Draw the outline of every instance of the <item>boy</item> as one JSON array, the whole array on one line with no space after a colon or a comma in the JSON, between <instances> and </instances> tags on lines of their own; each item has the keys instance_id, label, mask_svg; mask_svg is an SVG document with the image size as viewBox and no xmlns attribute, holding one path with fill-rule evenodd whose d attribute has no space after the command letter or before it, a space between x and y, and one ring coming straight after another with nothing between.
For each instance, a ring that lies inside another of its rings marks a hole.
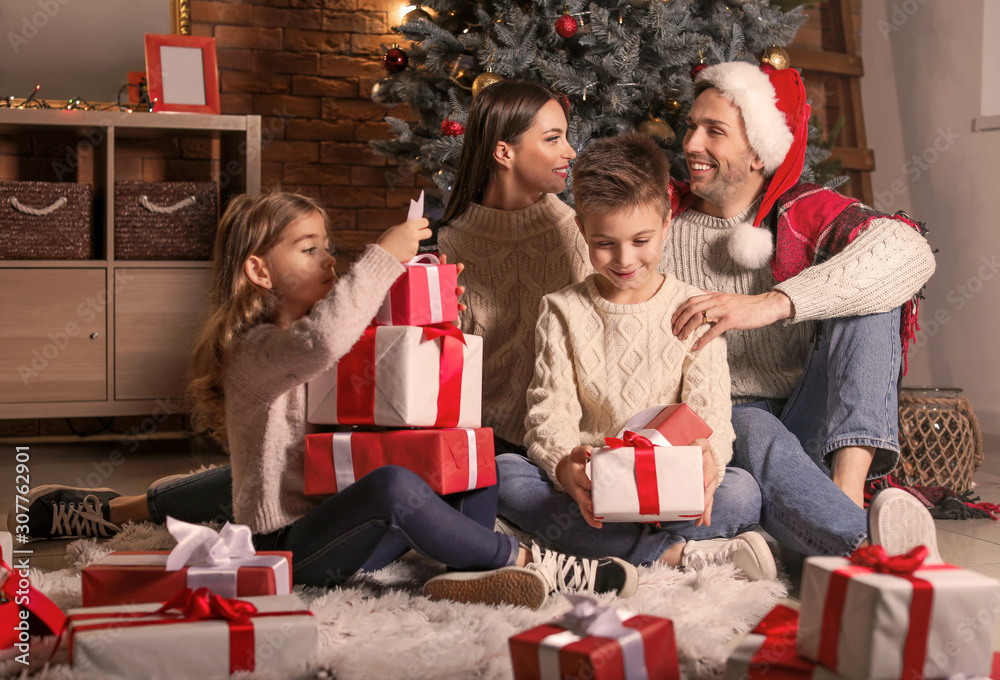
<instances>
[{"instance_id":1,"label":"boy","mask_svg":"<svg viewBox=\"0 0 1000 680\"><path fill-rule=\"evenodd\" d=\"M531 462L515 453L498 456L499 514L526 532L558 549L585 555L612 555L639 565L659 561L691 570L708 564L733 563L751 580L775 579L776 565L763 537L749 530L757 524L761 508L759 488L746 471L725 467L732 455L730 381L724 337L717 338L695 353L691 348L701 332L679 341L670 331L673 312L697 290L657 271L670 218L668 159L655 143L646 135L630 133L593 142L577 159L573 172L578 227L585 238L596 274L543 298L535 336L535 374L527 395L526 444ZM615 435L631 416L650 405L686 402L713 428L712 438L689 443L702 446L705 477L705 513L697 520L653 525L641 523L602 523L594 518L585 463L594 447L602 445L604 436Z\"/></svg>"}]
</instances>

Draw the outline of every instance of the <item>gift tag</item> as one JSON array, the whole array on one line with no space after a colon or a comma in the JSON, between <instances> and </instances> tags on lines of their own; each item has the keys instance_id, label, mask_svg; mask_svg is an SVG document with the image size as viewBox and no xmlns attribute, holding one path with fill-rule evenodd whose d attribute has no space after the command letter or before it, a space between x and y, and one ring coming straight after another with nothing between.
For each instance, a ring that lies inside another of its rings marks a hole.
<instances>
[{"instance_id":1,"label":"gift tag","mask_svg":"<svg viewBox=\"0 0 1000 680\"><path fill-rule=\"evenodd\" d=\"M424 191L422 190L417 200L410 200L409 208L406 221L411 221L423 217L424 209Z\"/></svg>"}]
</instances>

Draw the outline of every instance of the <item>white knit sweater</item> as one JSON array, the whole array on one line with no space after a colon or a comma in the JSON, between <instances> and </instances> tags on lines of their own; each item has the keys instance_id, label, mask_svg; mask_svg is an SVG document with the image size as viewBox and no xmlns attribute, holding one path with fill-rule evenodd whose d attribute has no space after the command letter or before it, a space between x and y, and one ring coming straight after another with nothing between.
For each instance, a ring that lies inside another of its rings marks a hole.
<instances>
[{"instance_id":1,"label":"white knit sweater","mask_svg":"<svg viewBox=\"0 0 1000 680\"><path fill-rule=\"evenodd\" d=\"M728 256L727 239L731 227L751 220L759 205L758 200L742 214L726 220L688 209L672 221L660 266L661 271L672 271L679 279L704 290L752 295L778 289L792 300L794 315L790 320L754 330L727 332L733 402L740 403L765 398L788 398L802 374L810 340L816 332L816 320L887 312L909 300L931 276L935 268L934 256L924 237L902 222L889 218L876 219L842 251L825 262L809 268L782 283L776 283L769 265L753 270L740 267Z\"/></svg>"},{"instance_id":2,"label":"white knit sweater","mask_svg":"<svg viewBox=\"0 0 1000 680\"><path fill-rule=\"evenodd\" d=\"M610 303L599 295L595 283L596 274L579 283L543 298L535 338L537 355L533 377L528 394L527 436L528 454L559 487L555 474L556 465L578 445L602 446L604 436L615 436L633 415L653 405L686 402L714 430L710 440L721 480L732 454L734 435L731 423L730 383L724 337L717 338L695 353L690 347L709 327L702 327L682 342L671 333L671 315L686 299L700 291L680 282L668 273L658 292L647 302L628 305Z\"/></svg>"},{"instance_id":3,"label":"white knit sweater","mask_svg":"<svg viewBox=\"0 0 1000 680\"><path fill-rule=\"evenodd\" d=\"M535 354L534 331L541 297L580 281L592 271L586 247L576 225L574 211L553 194L545 194L533 205L520 210L504 211L473 204L439 233L439 249L452 262L466 264L460 282L468 288L462 300L469 308L460 314L459 325L464 333L482 336L484 341L483 424L494 429L497 435L517 445L524 441L525 396L532 374Z\"/></svg>"},{"instance_id":4,"label":"white knit sweater","mask_svg":"<svg viewBox=\"0 0 1000 680\"><path fill-rule=\"evenodd\" d=\"M290 524L307 514L320 500L304 496L304 438L307 433L305 384L347 353L375 315L391 285L404 271L404 267L380 246L370 244L348 273L340 277L329 295L315 305L310 314L285 328L266 323L252 328L235 344L223 381L229 449L232 461L234 518L237 523L248 525L254 533L267 533Z\"/></svg>"}]
</instances>

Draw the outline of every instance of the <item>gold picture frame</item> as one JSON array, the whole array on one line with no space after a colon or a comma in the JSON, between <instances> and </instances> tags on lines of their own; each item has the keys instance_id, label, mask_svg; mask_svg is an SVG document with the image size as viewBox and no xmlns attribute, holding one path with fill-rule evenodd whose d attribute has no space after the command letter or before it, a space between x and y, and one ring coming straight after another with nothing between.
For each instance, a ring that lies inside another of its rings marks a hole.
<instances>
[{"instance_id":1,"label":"gold picture frame","mask_svg":"<svg viewBox=\"0 0 1000 680\"><path fill-rule=\"evenodd\" d=\"M190 0L170 0L171 10L171 32L176 35L191 35L191 23Z\"/></svg>"}]
</instances>

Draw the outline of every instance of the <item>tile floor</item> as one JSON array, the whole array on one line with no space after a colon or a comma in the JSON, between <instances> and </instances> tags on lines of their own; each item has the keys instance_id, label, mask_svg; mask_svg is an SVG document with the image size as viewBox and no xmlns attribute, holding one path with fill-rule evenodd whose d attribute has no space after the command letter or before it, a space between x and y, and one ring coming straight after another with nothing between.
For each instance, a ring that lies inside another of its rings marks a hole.
<instances>
[{"instance_id":1,"label":"tile floor","mask_svg":"<svg viewBox=\"0 0 1000 680\"><path fill-rule=\"evenodd\" d=\"M142 494L149 484L160 477L190 470L203 465L227 462L227 457L215 446L200 438L143 441L136 451L127 453L118 441L65 444L43 444L11 442L0 443L0 512L6 520L6 510L12 506L15 494L14 458L17 445L30 447L30 486L58 483L86 486L107 486L126 494ZM1000 522L985 520L937 521L937 531L940 550L944 560L1000 579ZM982 500L1000 504L1000 436L985 435L984 439L985 463L975 476L976 488ZM64 547L69 541L36 541L28 544L33 551L32 566L43 569L58 569L66 566ZM995 649L1000 650L1000 628L998 628ZM124 453L122 459L112 453L117 450Z\"/></svg>"}]
</instances>

